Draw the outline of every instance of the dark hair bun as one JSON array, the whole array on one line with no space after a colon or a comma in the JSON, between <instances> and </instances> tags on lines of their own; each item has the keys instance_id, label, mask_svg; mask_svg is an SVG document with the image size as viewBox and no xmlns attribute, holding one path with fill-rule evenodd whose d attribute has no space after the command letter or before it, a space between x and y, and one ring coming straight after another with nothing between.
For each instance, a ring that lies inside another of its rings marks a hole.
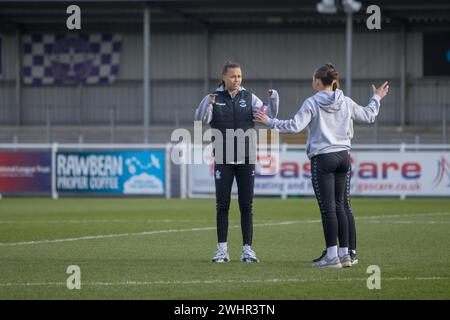
<instances>
[{"instance_id":1,"label":"dark hair bun","mask_svg":"<svg viewBox=\"0 0 450 320\"><path fill-rule=\"evenodd\" d=\"M339 88L339 74L335 68L331 63L327 63L315 70L314 76L316 79L320 79L322 81L323 85L327 86L330 85L335 81L336 81L334 86L333 84L333 90L335 90L338 86Z\"/></svg>"}]
</instances>

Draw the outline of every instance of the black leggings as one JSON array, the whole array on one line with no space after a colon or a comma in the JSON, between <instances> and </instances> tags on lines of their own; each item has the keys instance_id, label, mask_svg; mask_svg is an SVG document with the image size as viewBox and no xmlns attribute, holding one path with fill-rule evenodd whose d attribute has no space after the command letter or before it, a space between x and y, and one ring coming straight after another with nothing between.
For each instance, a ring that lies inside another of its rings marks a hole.
<instances>
[{"instance_id":1,"label":"black leggings","mask_svg":"<svg viewBox=\"0 0 450 320\"><path fill-rule=\"evenodd\" d=\"M347 173L346 184L346 191L344 197L344 206L345 212L347 216L348 221L349 241L349 250L356 250L356 229L355 220L352 211L350 199L350 195L351 173L351 164Z\"/></svg>"},{"instance_id":2,"label":"black leggings","mask_svg":"<svg viewBox=\"0 0 450 320\"><path fill-rule=\"evenodd\" d=\"M312 182L314 190L319 206L321 212L324 235L325 237L326 247L336 246L338 237L340 247L349 247L349 223L345 208L346 201L344 199L347 187L346 183L351 165L348 151L341 151L332 153L318 155L311 158L312 172Z\"/></svg>"},{"instance_id":3,"label":"black leggings","mask_svg":"<svg viewBox=\"0 0 450 320\"><path fill-rule=\"evenodd\" d=\"M244 245L251 245L253 236L253 216L252 209L254 189L255 168L255 164L215 164L214 170L216 193L217 230L218 242L227 242L228 224L228 216L231 197L231 193L234 177L236 177L238 192L238 199L240 211L242 236Z\"/></svg>"}]
</instances>

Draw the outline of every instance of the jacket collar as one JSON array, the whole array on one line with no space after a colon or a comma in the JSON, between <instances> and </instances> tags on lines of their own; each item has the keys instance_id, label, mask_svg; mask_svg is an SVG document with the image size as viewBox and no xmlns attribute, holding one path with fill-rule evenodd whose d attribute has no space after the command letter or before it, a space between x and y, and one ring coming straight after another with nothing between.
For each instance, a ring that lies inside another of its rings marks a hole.
<instances>
[{"instance_id":1,"label":"jacket collar","mask_svg":"<svg viewBox=\"0 0 450 320\"><path fill-rule=\"evenodd\" d=\"M219 86L216 90L216 92L225 92L224 88L223 86ZM245 90L247 90L243 87L241 85L238 90L238 92Z\"/></svg>"}]
</instances>

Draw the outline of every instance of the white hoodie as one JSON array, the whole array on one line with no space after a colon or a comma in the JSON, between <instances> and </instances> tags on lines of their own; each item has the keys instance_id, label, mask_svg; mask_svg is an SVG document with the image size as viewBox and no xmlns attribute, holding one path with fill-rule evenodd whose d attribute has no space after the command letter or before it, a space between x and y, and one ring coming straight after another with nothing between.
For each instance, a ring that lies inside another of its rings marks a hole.
<instances>
[{"instance_id":1,"label":"white hoodie","mask_svg":"<svg viewBox=\"0 0 450 320\"><path fill-rule=\"evenodd\" d=\"M194 117L196 121L201 121L205 124L209 124L212 120L213 108L209 95L206 95L200 103L198 107L195 112L195 116ZM278 113L279 100L279 96L277 91L271 88L272 92L271 97L268 97L266 113L269 117L275 117ZM252 109L254 113L258 112L263 104L263 103L256 95L252 93ZM224 91L224 88L221 86L216 89L216 91ZM242 85L239 89L239 91L246 90Z\"/></svg>"},{"instance_id":2,"label":"white hoodie","mask_svg":"<svg viewBox=\"0 0 450 320\"><path fill-rule=\"evenodd\" d=\"M351 98L345 96L341 90L337 89L334 91L320 91L305 101L293 119L287 120L269 119L268 124L273 130L281 132L289 132L293 133L302 131L306 127L308 127L307 155L309 159L315 155L348 150L351 148L351 139L353 135L352 121L367 123L373 123L379 111L381 98L377 95L373 96L366 107L363 107L354 102Z\"/></svg>"}]
</instances>

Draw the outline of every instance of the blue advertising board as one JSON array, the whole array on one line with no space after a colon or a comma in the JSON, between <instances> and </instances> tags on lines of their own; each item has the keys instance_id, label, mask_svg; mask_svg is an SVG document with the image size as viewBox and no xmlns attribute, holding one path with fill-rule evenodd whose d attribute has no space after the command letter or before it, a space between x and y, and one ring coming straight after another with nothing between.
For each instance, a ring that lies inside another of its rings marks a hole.
<instances>
[{"instance_id":1,"label":"blue advertising board","mask_svg":"<svg viewBox=\"0 0 450 320\"><path fill-rule=\"evenodd\" d=\"M112 194L135 195L165 195L165 150L147 150L145 151L87 151L79 152L65 151L57 152L56 157L56 189L58 193L89 193Z\"/></svg>"}]
</instances>

